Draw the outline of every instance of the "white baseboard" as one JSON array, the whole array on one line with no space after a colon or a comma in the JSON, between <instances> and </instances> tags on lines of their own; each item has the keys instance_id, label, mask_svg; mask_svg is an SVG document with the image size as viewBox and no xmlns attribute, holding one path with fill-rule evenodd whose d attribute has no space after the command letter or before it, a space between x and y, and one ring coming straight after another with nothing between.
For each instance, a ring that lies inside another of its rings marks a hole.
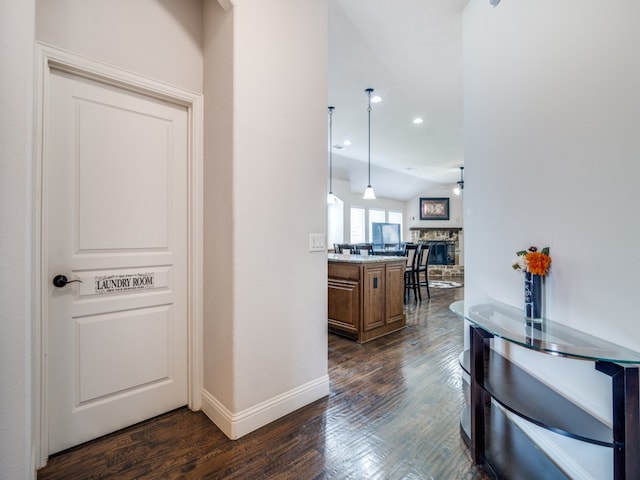
<instances>
[{"instance_id":1,"label":"white baseboard","mask_svg":"<svg viewBox=\"0 0 640 480\"><path fill-rule=\"evenodd\" d=\"M202 410L230 439L235 440L275 420L317 400L329 395L329 377L326 375L254 406L238 413L231 412L204 388L202 395Z\"/></svg>"}]
</instances>

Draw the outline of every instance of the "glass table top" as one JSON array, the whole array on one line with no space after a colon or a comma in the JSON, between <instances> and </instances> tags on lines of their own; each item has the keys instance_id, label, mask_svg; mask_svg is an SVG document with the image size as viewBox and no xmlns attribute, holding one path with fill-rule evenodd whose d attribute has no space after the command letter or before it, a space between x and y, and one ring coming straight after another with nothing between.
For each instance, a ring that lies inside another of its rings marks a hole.
<instances>
[{"instance_id":1,"label":"glass table top","mask_svg":"<svg viewBox=\"0 0 640 480\"><path fill-rule=\"evenodd\" d=\"M482 300L472 302L458 301L450 305L450 310L461 317L491 333L495 336L531 349L537 350L551 354L577 358L623 363L640 364L640 352L635 351L545 318L541 323L529 323L525 318L523 310L494 300Z\"/></svg>"}]
</instances>

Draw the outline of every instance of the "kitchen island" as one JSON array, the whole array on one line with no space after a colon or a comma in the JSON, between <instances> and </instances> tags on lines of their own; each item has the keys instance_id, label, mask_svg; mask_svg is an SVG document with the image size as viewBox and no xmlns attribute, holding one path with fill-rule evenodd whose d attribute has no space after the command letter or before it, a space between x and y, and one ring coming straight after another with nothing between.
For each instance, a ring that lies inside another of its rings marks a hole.
<instances>
[{"instance_id":1,"label":"kitchen island","mask_svg":"<svg viewBox=\"0 0 640 480\"><path fill-rule=\"evenodd\" d=\"M404 295L404 276L406 261L405 257L391 256L371 256L328 254L328 326L329 332L349 337L360 343L366 342L401 329L406 326L403 301Z\"/></svg>"}]
</instances>

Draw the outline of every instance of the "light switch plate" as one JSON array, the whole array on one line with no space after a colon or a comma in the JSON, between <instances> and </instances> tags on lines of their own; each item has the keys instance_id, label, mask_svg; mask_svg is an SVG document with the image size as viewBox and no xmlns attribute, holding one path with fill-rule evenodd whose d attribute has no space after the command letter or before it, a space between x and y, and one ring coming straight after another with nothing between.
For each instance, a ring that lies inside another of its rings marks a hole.
<instances>
[{"instance_id":1,"label":"light switch plate","mask_svg":"<svg viewBox=\"0 0 640 480\"><path fill-rule=\"evenodd\" d=\"M327 250L326 246L325 235L324 233L309 233L309 252L321 251L325 251Z\"/></svg>"}]
</instances>

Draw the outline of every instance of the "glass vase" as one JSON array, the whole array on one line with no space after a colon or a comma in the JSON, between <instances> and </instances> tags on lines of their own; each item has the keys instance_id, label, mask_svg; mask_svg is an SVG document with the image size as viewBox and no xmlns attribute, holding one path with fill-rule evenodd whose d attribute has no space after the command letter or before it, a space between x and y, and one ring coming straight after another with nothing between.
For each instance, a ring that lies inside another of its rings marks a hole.
<instances>
[{"instance_id":1,"label":"glass vase","mask_svg":"<svg viewBox=\"0 0 640 480\"><path fill-rule=\"evenodd\" d=\"M529 322L541 323L543 318L543 285L544 277L540 275L535 275L528 272L525 273L524 289L525 319Z\"/></svg>"}]
</instances>

